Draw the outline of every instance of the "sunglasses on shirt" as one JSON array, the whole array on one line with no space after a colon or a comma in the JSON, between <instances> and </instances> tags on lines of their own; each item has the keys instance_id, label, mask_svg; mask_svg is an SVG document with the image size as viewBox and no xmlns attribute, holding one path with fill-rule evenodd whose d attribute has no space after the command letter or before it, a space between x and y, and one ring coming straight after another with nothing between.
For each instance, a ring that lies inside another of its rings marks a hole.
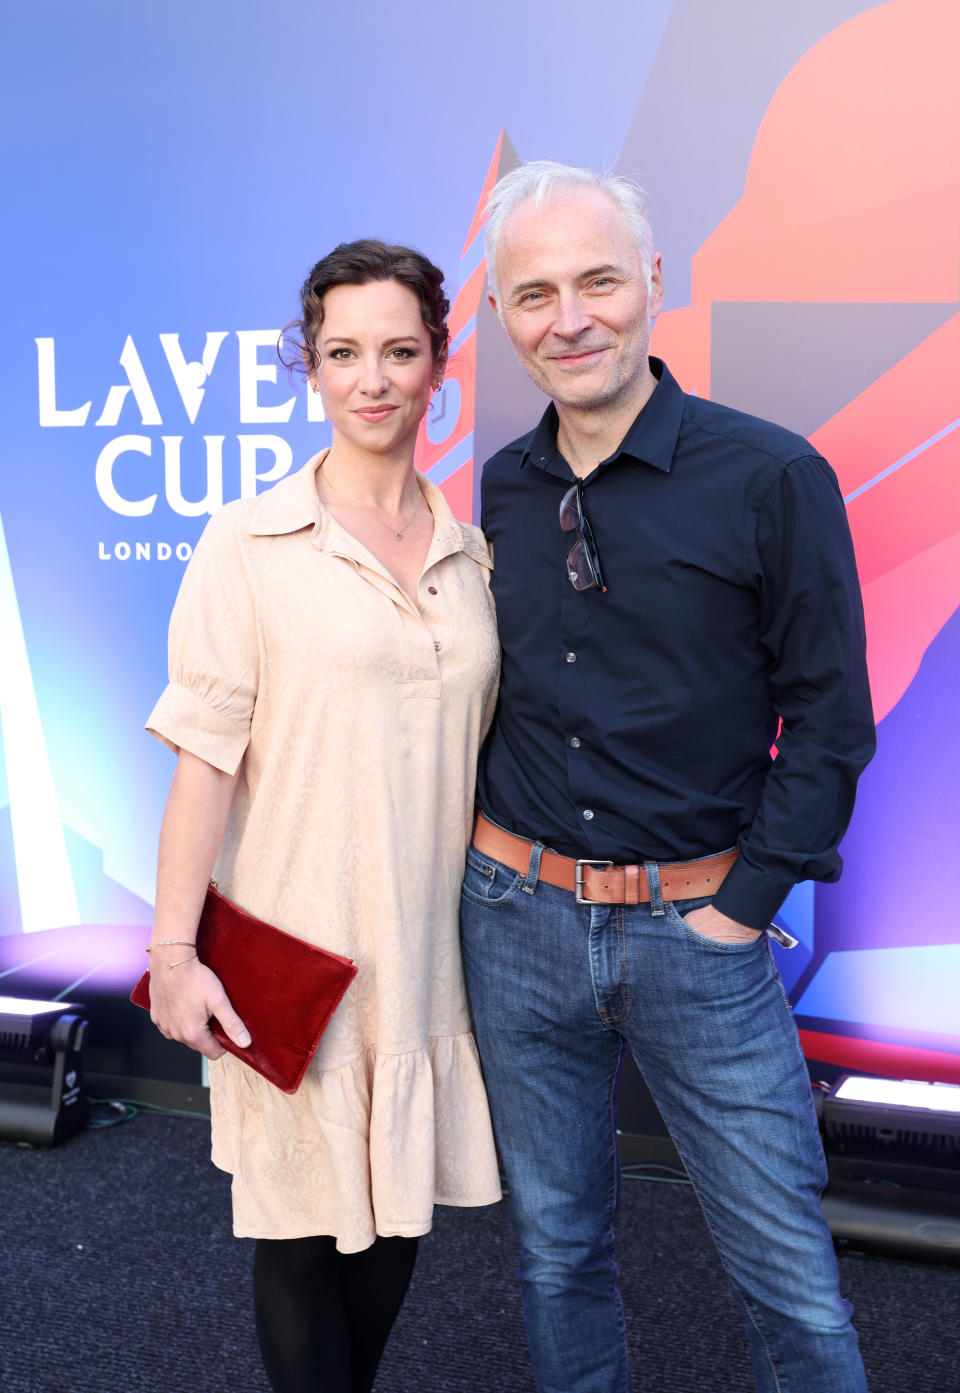
<instances>
[{"instance_id":1,"label":"sunglasses on shirt","mask_svg":"<svg viewBox=\"0 0 960 1393\"><path fill-rule=\"evenodd\" d=\"M606 589L603 579L595 540L588 520L583 509L583 481L579 479L564 495L560 505L559 518L561 528L564 533L574 533L574 540L566 556L567 577L578 592L597 588L604 594Z\"/></svg>"}]
</instances>

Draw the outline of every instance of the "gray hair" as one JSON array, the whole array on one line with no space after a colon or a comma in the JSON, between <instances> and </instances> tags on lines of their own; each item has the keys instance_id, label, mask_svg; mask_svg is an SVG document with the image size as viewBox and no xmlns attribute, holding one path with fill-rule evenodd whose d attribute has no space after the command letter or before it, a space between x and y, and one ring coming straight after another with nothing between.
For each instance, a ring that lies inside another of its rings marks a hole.
<instances>
[{"instance_id":1,"label":"gray hair","mask_svg":"<svg viewBox=\"0 0 960 1393\"><path fill-rule=\"evenodd\" d=\"M614 175L602 175L590 170L546 160L524 163L500 179L491 192L487 204L487 220L484 237L488 281L491 293L499 300L496 276L496 257L499 239L506 221L521 204L532 198L538 211L554 192L585 189L599 192L607 196L622 214L640 255L649 295L654 252L652 231L647 216L644 191L630 179Z\"/></svg>"}]
</instances>

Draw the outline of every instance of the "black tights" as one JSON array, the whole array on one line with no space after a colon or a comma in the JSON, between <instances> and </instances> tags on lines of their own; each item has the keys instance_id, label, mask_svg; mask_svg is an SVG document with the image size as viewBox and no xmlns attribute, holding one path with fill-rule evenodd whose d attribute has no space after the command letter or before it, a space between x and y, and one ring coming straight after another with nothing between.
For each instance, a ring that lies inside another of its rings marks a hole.
<instances>
[{"instance_id":1,"label":"black tights","mask_svg":"<svg viewBox=\"0 0 960 1393\"><path fill-rule=\"evenodd\" d=\"M368 1249L352 1254L337 1253L334 1237L323 1235L289 1240L256 1240L254 1260L254 1304L257 1335L263 1362L274 1393L370 1393L378 1363L412 1276L418 1245L417 1238L378 1238Z\"/></svg>"}]
</instances>

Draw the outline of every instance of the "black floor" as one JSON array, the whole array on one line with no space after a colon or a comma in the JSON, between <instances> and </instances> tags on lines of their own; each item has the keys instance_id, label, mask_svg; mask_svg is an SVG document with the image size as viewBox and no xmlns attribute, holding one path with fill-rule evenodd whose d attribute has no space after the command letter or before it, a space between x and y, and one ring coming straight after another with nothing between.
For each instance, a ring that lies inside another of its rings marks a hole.
<instances>
[{"instance_id":1,"label":"black floor","mask_svg":"<svg viewBox=\"0 0 960 1393\"><path fill-rule=\"evenodd\" d=\"M3 1314L0 1329L0 1391L17 1393L269 1393L259 1364L249 1311L250 1243L230 1236L229 1180L208 1163L208 1125L200 1121L144 1115L111 1130L84 1133L49 1153L0 1146L0 1238ZM434 1232L424 1239L413 1284L382 1366L376 1393L533 1393L517 1295L511 1279L515 1250L503 1204L480 1210L438 1210ZM748 1393L752 1386L740 1319L712 1253L694 1198L686 1187L628 1180L620 1225L620 1252L637 1393ZM854 1303L872 1393L950 1393L960 1385L960 1270L843 1256L842 1288Z\"/></svg>"}]
</instances>

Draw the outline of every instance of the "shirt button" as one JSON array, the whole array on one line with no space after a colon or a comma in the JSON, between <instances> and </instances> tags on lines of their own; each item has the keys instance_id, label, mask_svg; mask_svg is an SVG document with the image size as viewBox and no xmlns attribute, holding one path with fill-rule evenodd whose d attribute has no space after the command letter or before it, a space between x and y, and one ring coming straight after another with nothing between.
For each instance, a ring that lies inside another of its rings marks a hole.
<instances>
[{"instance_id":1,"label":"shirt button","mask_svg":"<svg viewBox=\"0 0 960 1393\"><path fill-rule=\"evenodd\" d=\"M428 593L435 596L438 592L436 586L428 586Z\"/></svg>"},{"instance_id":2,"label":"shirt button","mask_svg":"<svg viewBox=\"0 0 960 1393\"><path fill-rule=\"evenodd\" d=\"M593 810L589 809L585 809L583 812L583 818L588 821L594 819L594 814Z\"/></svg>"},{"instance_id":3,"label":"shirt button","mask_svg":"<svg viewBox=\"0 0 960 1393\"><path fill-rule=\"evenodd\" d=\"M570 747L575 749L579 749L581 745L581 740L575 736L570 738L569 743Z\"/></svg>"},{"instance_id":4,"label":"shirt button","mask_svg":"<svg viewBox=\"0 0 960 1393\"><path fill-rule=\"evenodd\" d=\"M566 661L569 665L577 661L577 656L575 652L570 651L566 653L565 658Z\"/></svg>"},{"instance_id":5,"label":"shirt button","mask_svg":"<svg viewBox=\"0 0 960 1393\"><path fill-rule=\"evenodd\" d=\"M439 641L435 641L434 644L435 651L440 651L442 646Z\"/></svg>"}]
</instances>

